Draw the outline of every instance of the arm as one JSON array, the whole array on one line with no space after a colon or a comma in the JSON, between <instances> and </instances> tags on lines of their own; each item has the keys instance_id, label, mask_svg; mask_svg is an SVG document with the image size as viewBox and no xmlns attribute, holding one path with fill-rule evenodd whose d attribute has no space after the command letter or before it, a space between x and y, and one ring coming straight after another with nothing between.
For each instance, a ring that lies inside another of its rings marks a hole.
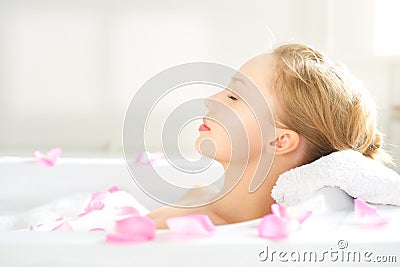
<instances>
[{"instance_id":1,"label":"arm","mask_svg":"<svg viewBox=\"0 0 400 267\"><path fill-rule=\"evenodd\" d=\"M145 215L154 220L158 229L167 229L166 221L169 217L182 216L192 214L204 214L208 215L212 222L217 225L228 224L216 211L215 205L211 204L207 204L209 205L199 207L191 208L179 207L165 206L152 211L149 214ZM187 192L177 203L177 205L184 206L190 206L190 203L207 203L207 199L212 199L218 191L208 188L208 189L195 187Z\"/></svg>"},{"instance_id":2,"label":"arm","mask_svg":"<svg viewBox=\"0 0 400 267\"><path fill-rule=\"evenodd\" d=\"M166 229L167 227L166 220L171 217L188 215L191 214L204 214L208 215L211 221L216 225L222 225L228 223L216 213L212 208L208 206L196 208L180 208L165 206L148 213L146 216L154 220L156 224L157 229Z\"/></svg>"}]
</instances>

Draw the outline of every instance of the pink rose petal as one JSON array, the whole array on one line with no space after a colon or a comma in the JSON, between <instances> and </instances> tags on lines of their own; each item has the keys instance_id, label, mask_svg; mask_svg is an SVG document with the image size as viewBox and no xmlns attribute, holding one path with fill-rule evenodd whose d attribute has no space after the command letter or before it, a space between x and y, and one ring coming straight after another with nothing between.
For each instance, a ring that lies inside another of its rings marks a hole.
<instances>
[{"instance_id":1,"label":"pink rose petal","mask_svg":"<svg viewBox=\"0 0 400 267\"><path fill-rule=\"evenodd\" d=\"M276 215L277 216L281 218L285 218L286 216L286 207L284 206L279 205L275 203L271 205L271 213Z\"/></svg>"},{"instance_id":2,"label":"pink rose petal","mask_svg":"<svg viewBox=\"0 0 400 267\"><path fill-rule=\"evenodd\" d=\"M53 148L49 150L47 154L47 158L50 160L55 161L60 157L62 153L62 149L60 148Z\"/></svg>"},{"instance_id":3,"label":"pink rose petal","mask_svg":"<svg viewBox=\"0 0 400 267\"><path fill-rule=\"evenodd\" d=\"M288 237L289 234L288 221L274 214L270 214L265 216L264 216L258 228L258 232L260 237L271 239L280 239Z\"/></svg>"},{"instance_id":4,"label":"pink rose petal","mask_svg":"<svg viewBox=\"0 0 400 267\"><path fill-rule=\"evenodd\" d=\"M118 186L114 185L115 186L110 187L108 190L109 193L113 193L119 191L120 190Z\"/></svg>"},{"instance_id":5,"label":"pink rose petal","mask_svg":"<svg viewBox=\"0 0 400 267\"><path fill-rule=\"evenodd\" d=\"M376 207L372 206L368 204L364 201L358 198L357 198L355 199L354 200L354 210L356 217L360 220L361 224L373 226L379 226L388 223L387 219L381 217L378 213Z\"/></svg>"},{"instance_id":6,"label":"pink rose petal","mask_svg":"<svg viewBox=\"0 0 400 267\"><path fill-rule=\"evenodd\" d=\"M155 222L151 219L147 217L141 216L133 216L128 218L116 221L115 226L115 233L107 235L106 240L107 242L116 243L137 242L141 242L148 241L154 239L156 227Z\"/></svg>"},{"instance_id":7,"label":"pink rose petal","mask_svg":"<svg viewBox=\"0 0 400 267\"><path fill-rule=\"evenodd\" d=\"M151 231L147 231L150 230L155 229L155 225L154 221L147 217L141 216L133 216L131 217L119 220L116 221L115 227L115 231L118 233L130 234L139 235L150 236L148 237L152 238L154 233Z\"/></svg>"},{"instance_id":8,"label":"pink rose petal","mask_svg":"<svg viewBox=\"0 0 400 267\"><path fill-rule=\"evenodd\" d=\"M93 228L88 231L94 232L97 231L107 231L105 229L101 228Z\"/></svg>"},{"instance_id":9,"label":"pink rose petal","mask_svg":"<svg viewBox=\"0 0 400 267\"><path fill-rule=\"evenodd\" d=\"M301 223L305 221L312 213L311 211L305 211L296 209L292 207L286 207L275 203L271 205L271 212L277 216L281 218L285 218L289 220L294 219L298 220Z\"/></svg>"},{"instance_id":10,"label":"pink rose petal","mask_svg":"<svg viewBox=\"0 0 400 267\"><path fill-rule=\"evenodd\" d=\"M78 218L82 217L90 213L92 211L87 212L89 211L84 211L86 212L83 212L77 215Z\"/></svg>"},{"instance_id":11,"label":"pink rose petal","mask_svg":"<svg viewBox=\"0 0 400 267\"><path fill-rule=\"evenodd\" d=\"M93 192L91 197L91 201L97 201L95 200L99 201L104 200L106 198L107 192L105 191L99 191L97 192Z\"/></svg>"},{"instance_id":12,"label":"pink rose petal","mask_svg":"<svg viewBox=\"0 0 400 267\"><path fill-rule=\"evenodd\" d=\"M103 200L106 198L108 192L106 191L99 191L97 192L93 192L91 196L91 199L89 203L85 209L85 211L77 215L77 217L81 217L86 215L94 211L103 209L105 205L102 201Z\"/></svg>"},{"instance_id":13,"label":"pink rose petal","mask_svg":"<svg viewBox=\"0 0 400 267\"><path fill-rule=\"evenodd\" d=\"M291 207L287 207L276 204L271 204L271 213L263 217L261 222L258 228L259 236L264 238L273 239L280 239L288 237L290 233L299 230L300 226L307 218L311 216L312 212L310 211L304 211Z\"/></svg>"},{"instance_id":14,"label":"pink rose petal","mask_svg":"<svg viewBox=\"0 0 400 267\"><path fill-rule=\"evenodd\" d=\"M101 210L103 209L105 205L102 201L103 200L106 198L107 192L108 191L98 191L100 192L96 192L92 193L91 200L88 205L85 209L85 212L78 215L78 217L84 216L85 215L93 211L97 210Z\"/></svg>"},{"instance_id":15,"label":"pink rose petal","mask_svg":"<svg viewBox=\"0 0 400 267\"><path fill-rule=\"evenodd\" d=\"M301 225L307 218L308 218L312 215L312 211L311 211L305 210L307 211L298 211L297 218L297 219Z\"/></svg>"},{"instance_id":16,"label":"pink rose petal","mask_svg":"<svg viewBox=\"0 0 400 267\"><path fill-rule=\"evenodd\" d=\"M171 217L166 220L166 223L171 231L178 234L191 235L196 235L211 236L215 231L215 226L206 214L192 214L190 215L175 217Z\"/></svg>"},{"instance_id":17,"label":"pink rose petal","mask_svg":"<svg viewBox=\"0 0 400 267\"><path fill-rule=\"evenodd\" d=\"M129 216L140 215L138 210L133 207L129 206L123 206L121 207L115 207L116 215L119 216Z\"/></svg>"},{"instance_id":18,"label":"pink rose petal","mask_svg":"<svg viewBox=\"0 0 400 267\"><path fill-rule=\"evenodd\" d=\"M45 157L40 151L36 151L33 153L33 157L39 161L41 161L43 157L44 158ZM47 164L47 162L44 163Z\"/></svg>"},{"instance_id":19,"label":"pink rose petal","mask_svg":"<svg viewBox=\"0 0 400 267\"><path fill-rule=\"evenodd\" d=\"M356 215L362 218L366 216L376 216L378 215L375 207L372 206L368 204L362 200L358 198L357 198L355 199L354 200L354 211Z\"/></svg>"},{"instance_id":20,"label":"pink rose petal","mask_svg":"<svg viewBox=\"0 0 400 267\"><path fill-rule=\"evenodd\" d=\"M51 148L47 153L47 155L43 155L40 151L35 151L33 155L36 160L41 163L47 166L51 166L55 165L56 162L59 157L60 157L62 153L62 149L60 148Z\"/></svg>"},{"instance_id":21,"label":"pink rose petal","mask_svg":"<svg viewBox=\"0 0 400 267\"><path fill-rule=\"evenodd\" d=\"M89 204L86 208L86 210L85 208L86 214L96 210L102 210L104 208L105 204L99 201L94 201L90 203Z\"/></svg>"},{"instance_id":22,"label":"pink rose petal","mask_svg":"<svg viewBox=\"0 0 400 267\"><path fill-rule=\"evenodd\" d=\"M162 158L164 153L160 152L151 153L147 152L142 152L140 153L139 153L134 162L135 164L140 165L146 166L147 165L152 165Z\"/></svg>"},{"instance_id":23,"label":"pink rose petal","mask_svg":"<svg viewBox=\"0 0 400 267\"><path fill-rule=\"evenodd\" d=\"M149 240L144 238L133 236L126 234L114 233L116 234L108 234L106 237L106 242L111 243L117 244L128 243L138 243L147 241Z\"/></svg>"},{"instance_id":24,"label":"pink rose petal","mask_svg":"<svg viewBox=\"0 0 400 267\"><path fill-rule=\"evenodd\" d=\"M61 224L53 229L51 230L54 231L63 231L61 232L73 231L73 229L68 222L65 222Z\"/></svg>"}]
</instances>

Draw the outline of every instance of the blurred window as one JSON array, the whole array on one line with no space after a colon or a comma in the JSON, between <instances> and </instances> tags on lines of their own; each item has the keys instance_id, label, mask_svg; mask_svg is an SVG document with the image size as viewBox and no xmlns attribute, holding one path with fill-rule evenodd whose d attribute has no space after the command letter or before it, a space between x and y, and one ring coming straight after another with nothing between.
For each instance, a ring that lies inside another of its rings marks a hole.
<instances>
[{"instance_id":1,"label":"blurred window","mask_svg":"<svg viewBox=\"0 0 400 267\"><path fill-rule=\"evenodd\" d=\"M377 55L387 56L392 55L400 55L400 36L399 32L400 24L400 0L375 0L375 51Z\"/></svg>"}]
</instances>

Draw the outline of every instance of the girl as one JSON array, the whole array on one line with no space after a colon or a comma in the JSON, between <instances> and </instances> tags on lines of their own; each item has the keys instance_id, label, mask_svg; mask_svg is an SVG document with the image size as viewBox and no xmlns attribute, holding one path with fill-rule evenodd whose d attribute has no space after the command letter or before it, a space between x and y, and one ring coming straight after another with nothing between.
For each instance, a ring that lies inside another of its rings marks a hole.
<instances>
[{"instance_id":1,"label":"girl","mask_svg":"<svg viewBox=\"0 0 400 267\"><path fill-rule=\"evenodd\" d=\"M389 158L382 148L382 136L377 127L375 106L367 91L351 77L347 71L333 64L321 53L307 46L299 44L287 44L278 47L270 52L262 54L251 59L240 68L239 72L248 78L259 90L268 104L273 116L272 129L267 136L262 134L259 125L267 122L258 122L249 107L239 94L226 89L206 99L205 103L209 111L200 130L200 135L195 143L199 152L220 162L226 170L230 168L244 169L238 182L228 194L206 206L187 209L166 206L150 212L147 216L155 220L158 228L166 228L165 220L169 217L197 213L207 214L216 225L227 224L260 218L270 212L270 206L275 202L271 196L271 190L280 175L294 168L311 162L335 151L351 149L361 152L366 157L387 162ZM226 131L217 118L222 111L218 102L231 109L240 120L247 135L248 153L242 158L238 156L234 161L231 156L237 152L232 152L231 137L232 133ZM253 180L257 169L261 165L271 165L257 190L250 192L249 187ZM213 153L200 145L206 140L212 141L215 149ZM232 80L230 87L247 84L244 80L237 77ZM232 183L235 178L230 177L234 172L225 173L225 183ZM195 197L189 192L182 201ZM260 118L267 117L267 114L260 114ZM269 157L272 162L265 162ZM263 153L269 155L264 158Z\"/></svg>"}]
</instances>

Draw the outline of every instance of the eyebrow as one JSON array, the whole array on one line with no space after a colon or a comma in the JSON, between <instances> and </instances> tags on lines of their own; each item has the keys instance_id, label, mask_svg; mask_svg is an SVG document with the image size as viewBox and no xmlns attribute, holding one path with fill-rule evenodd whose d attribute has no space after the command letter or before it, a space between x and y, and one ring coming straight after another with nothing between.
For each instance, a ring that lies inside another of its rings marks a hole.
<instances>
[{"instance_id":1,"label":"eyebrow","mask_svg":"<svg viewBox=\"0 0 400 267\"><path fill-rule=\"evenodd\" d=\"M243 86L236 87L234 88L230 88L233 92L239 95L239 96L243 94L248 90L244 89L249 87L249 86L244 80L236 76L232 76L231 78L232 82L238 82L242 84Z\"/></svg>"},{"instance_id":2,"label":"eyebrow","mask_svg":"<svg viewBox=\"0 0 400 267\"><path fill-rule=\"evenodd\" d=\"M231 77L232 81L238 81L242 83L243 85L247 86L246 82L240 78L233 76L232 75L232 79Z\"/></svg>"}]
</instances>

